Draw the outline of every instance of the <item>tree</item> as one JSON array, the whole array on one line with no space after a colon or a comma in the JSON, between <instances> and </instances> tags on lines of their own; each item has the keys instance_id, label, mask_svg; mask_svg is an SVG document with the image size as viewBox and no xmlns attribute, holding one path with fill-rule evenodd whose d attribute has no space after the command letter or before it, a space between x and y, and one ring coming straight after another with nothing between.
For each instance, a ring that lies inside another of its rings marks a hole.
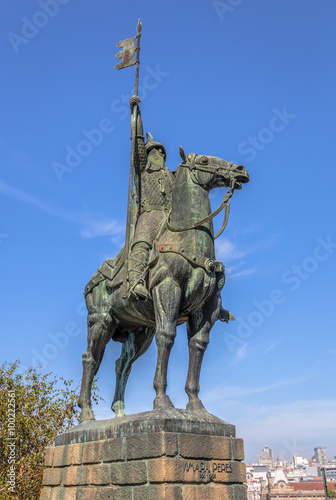
<instances>
[{"instance_id":1,"label":"tree","mask_svg":"<svg viewBox=\"0 0 336 500\"><path fill-rule=\"evenodd\" d=\"M328 489L328 497L331 498L335 498L336 496L336 491Z\"/></svg>"},{"instance_id":2,"label":"tree","mask_svg":"<svg viewBox=\"0 0 336 500\"><path fill-rule=\"evenodd\" d=\"M78 388L72 389L73 380L68 381L51 373L41 374L41 366L28 368L20 374L20 360L10 363L5 362L0 368L0 498L4 500L16 498L21 500L39 500L43 472L44 448L53 445L56 435L72 427L79 421L79 410L76 406L78 397ZM96 404L99 400L97 387L94 383L93 400Z\"/></svg>"}]
</instances>

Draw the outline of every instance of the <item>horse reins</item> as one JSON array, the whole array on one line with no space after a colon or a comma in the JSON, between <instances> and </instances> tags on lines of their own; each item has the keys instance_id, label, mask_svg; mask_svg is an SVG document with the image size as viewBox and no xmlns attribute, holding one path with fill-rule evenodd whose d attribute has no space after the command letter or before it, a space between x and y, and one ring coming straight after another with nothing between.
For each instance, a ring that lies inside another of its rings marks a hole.
<instances>
[{"instance_id":1,"label":"horse reins","mask_svg":"<svg viewBox=\"0 0 336 500\"><path fill-rule=\"evenodd\" d=\"M214 237L214 239L220 236L225 229L227 225L229 216L230 208L230 200L233 194L234 190L235 181L233 178L231 182L232 185L225 194L223 200L217 209L213 212L207 216L200 220L194 223L189 226L172 226L168 221L167 225L170 230L176 232L180 232L194 229L204 224L212 219L222 211L225 206L225 211L223 223L220 230ZM190 168L190 166L185 164L178 165L189 168L191 174L194 174L193 183L197 179L197 183L203 187L206 187L202 182L201 183L192 170L202 170L209 173L218 173L223 169L218 168L208 167L202 165L196 167Z\"/></svg>"}]
</instances>

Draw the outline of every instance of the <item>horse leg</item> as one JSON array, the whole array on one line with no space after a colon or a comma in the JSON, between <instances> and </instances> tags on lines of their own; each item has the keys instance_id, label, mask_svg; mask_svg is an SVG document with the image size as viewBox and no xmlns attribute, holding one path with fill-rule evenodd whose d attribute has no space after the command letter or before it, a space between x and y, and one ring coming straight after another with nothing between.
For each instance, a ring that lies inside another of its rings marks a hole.
<instances>
[{"instance_id":1,"label":"horse leg","mask_svg":"<svg viewBox=\"0 0 336 500\"><path fill-rule=\"evenodd\" d=\"M155 331L155 329L151 327L140 327L133 331L129 331L127 340L123 343L120 357L116 362L115 370L116 374L116 382L114 398L112 405L112 409L115 413L117 418L125 415L124 408L124 398L127 381L131 371L132 365L136 359L146 352L152 342Z\"/></svg>"},{"instance_id":2,"label":"horse leg","mask_svg":"<svg viewBox=\"0 0 336 500\"><path fill-rule=\"evenodd\" d=\"M167 383L167 376L168 362L171 349L173 345L176 334L176 328L180 306L181 294L180 286L171 278L167 278L152 290L156 324L156 343L158 348L157 363L153 386L156 392L156 397L154 401L154 409L159 408L174 407L166 393Z\"/></svg>"},{"instance_id":3,"label":"horse leg","mask_svg":"<svg viewBox=\"0 0 336 500\"><path fill-rule=\"evenodd\" d=\"M199 390L199 381L202 361L204 354L209 342L209 334L211 329L218 318L221 304L220 294L217 293L201 308L189 315L187 327L188 335L189 357L189 362L188 373L185 388L189 398L187 406L188 410L206 410L198 396Z\"/></svg>"},{"instance_id":4,"label":"horse leg","mask_svg":"<svg viewBox=\"0 0 336 500\"><path fill-rule=\"evenodd\" d=\"M101 363L106 346L111 338L116 327L108 311L107 304L101 301L101 291L99 285L88 295L86 299L89 312L87 322L88 327L87 348L82 357L83 363L83 372L80 395L78 401L78 405L81 409L80 422L87 420L94 420L94 416L91 407L91 393L92 383Z\"/></svg>"}]
</instances>

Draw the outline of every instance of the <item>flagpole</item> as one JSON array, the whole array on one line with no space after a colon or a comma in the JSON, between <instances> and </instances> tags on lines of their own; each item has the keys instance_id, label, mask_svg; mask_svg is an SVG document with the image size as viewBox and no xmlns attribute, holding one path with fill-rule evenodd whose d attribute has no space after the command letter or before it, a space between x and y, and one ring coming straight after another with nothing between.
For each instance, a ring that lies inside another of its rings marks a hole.
<instances>
[{"instance_id":1,"label":"flagpole","mask_svg":"<svg viewBox=\"0 0 336 500\"><path fill-rule=\"evenodd\" d=\"M139 76L140 56L140 40L142 28L141 20L139 18L137 26L137 38L136 57L136 61L135 80L135 95L138 96L138 90Z\"/></svg>"},{"instance_id":2,"label":"flagpole","mask_svg":"<svg viewBox=\"0 0 336 500\"><path fill-rule=\"evenodd\" d=\"M137 125L137 104L135 104L131 113L134 115L134 127L131 126L132 137L130 165L129 180L128 196L127 217L126 228L125 251L125 256L123 272L123 299L126 299L127 295L127 284L130 240L130 226L131 222L132 200L133 178L134 154L136 137L137 133L136 129ZM142 26L140 18L137 25L137 35L136 55L135 86L134 96L138 97L139 72L140 60L140 41ZM132 123L132 116L131 123Z\"/></svg>"}]
</instances>

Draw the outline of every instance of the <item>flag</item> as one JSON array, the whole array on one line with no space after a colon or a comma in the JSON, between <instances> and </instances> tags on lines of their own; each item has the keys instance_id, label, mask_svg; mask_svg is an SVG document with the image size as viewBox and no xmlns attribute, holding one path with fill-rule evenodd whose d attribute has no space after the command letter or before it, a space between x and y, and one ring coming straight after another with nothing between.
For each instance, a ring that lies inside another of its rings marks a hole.
<instances>
[{"instance_id":1,"label":"flag","mask_svg":"<svg viewBox=\"0 0 336 500\"><path fill-rule=\"evenodd\" d=\"M118 64L114 67L119 70L135 64L134 57L135 52L135 48L134 44L137 37L137 36L121 41L116 46L123 49L121 51L117 53L115 57L119 59L123 59Z\"/></svg>"}]
</instances>

